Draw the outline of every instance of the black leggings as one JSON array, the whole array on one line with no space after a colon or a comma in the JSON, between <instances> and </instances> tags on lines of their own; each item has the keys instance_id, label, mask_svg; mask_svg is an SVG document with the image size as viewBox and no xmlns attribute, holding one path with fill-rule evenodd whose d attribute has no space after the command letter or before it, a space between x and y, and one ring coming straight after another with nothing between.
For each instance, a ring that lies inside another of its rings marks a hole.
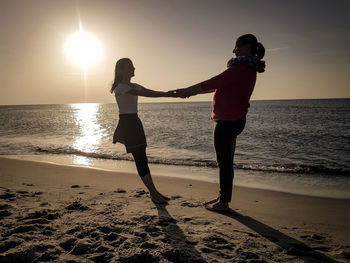
<instances>
[{"instance_id":1,"label":"black leggings","mask_svg":"<svg viewBox=\"0 0 350 263\"><path fill-rule=\"evenodd\" d=\"M136 164L137 170L140 177L142 177L150 173L150 171L148 165L148 160L146 154L146 148L144 147L142 148L138 148L138 149L131 152L133 156L134 160Z\"/></svg>"},{"instance_id":2,"label":"black leggings","mask_svg":"<svg viewBox=\"0 0 350 263\"><path fill-rule=\"evenodd\" d=\"M241 119L236 121L216 121L214 129L214 143L219 170L220 178L220 202L230 202L232 197L232 188L234 175L233 166L233 162L235 150L236 142L236 138L243 130L245 126L246 119L245 117Z\"/></svg>"}]
</instances>

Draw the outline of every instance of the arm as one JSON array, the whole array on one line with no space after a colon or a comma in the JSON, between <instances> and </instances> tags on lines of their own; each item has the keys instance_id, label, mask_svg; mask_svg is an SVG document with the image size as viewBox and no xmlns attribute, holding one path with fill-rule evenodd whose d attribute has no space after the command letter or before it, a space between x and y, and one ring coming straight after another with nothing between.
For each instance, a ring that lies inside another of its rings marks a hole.
<instances>
[{"instance_id":1,"label":"arm","mask_svg":"<svg viewBox=\"0 0 350 263\"><path fill-rule=\"evenodd\" d=\"M187 98L194 95L208 93L213 92L218 89L219 89L222 84L228 82L232 82L232 78L234 78L236 74L232 74L231 70L229 69L226 70L220 74L210 79L191 86L187 88L174 90L167 92L173 94L178 97L185 98Z\"/></svg>"},{"instance_id":2,"label":"arm","mask_svg":"<svg viewBox=\"0 0 350 263\"><path fill-rule=\"evenodd\" d=\"M201 83L197 83L199 84L196 84L184 89L184 92L190 95L191 96L196 95L202 92L202 88Z\"/></svg>"},{"instance_id":3,"label":"arm","mask_svg":"<svg viewBox=\"0 0 350 263\"><path fill-rule=\"evenodd\" d=\"M142 87L141 89L132 89L127 92L127 93L138 96L149 97L174 97L174 95L167 92L156 91Z\"/></svg>"},{"instance_id":4,"label":"arm","mask_svg":"<svg viewBox=\"0 0 350 263\"><path fill-rule=\"evenodd\" d=\"M215 90L211 90L209 91L203 90L202 83L198 83L196 84L191 86L187 88L170 91L170 93L172 93L179 97L185 98L188 97L203 93L213 92Z\"/></svg>"}]
</instances>

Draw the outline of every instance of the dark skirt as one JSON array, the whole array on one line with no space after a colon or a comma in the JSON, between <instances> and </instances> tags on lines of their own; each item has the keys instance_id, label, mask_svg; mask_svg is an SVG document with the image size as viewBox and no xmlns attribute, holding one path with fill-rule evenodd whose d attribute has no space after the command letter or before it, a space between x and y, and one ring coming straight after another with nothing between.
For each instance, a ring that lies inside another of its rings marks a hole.
<instances>
[{"instance_id":1,"label":"dark skirt","mask_svg":"<svg viewBox=\"0 0 350 263\"><path fill-rule=\"evenodd\" d=\"M120 114L119 117L119 121L116 129L113 136L113 142L114 144L118 142L124 144L126 148L127 153L130 153L139 149L145 148L147 146L146 139L142 123L137 114Z\"/></svg>"}]
</instances>

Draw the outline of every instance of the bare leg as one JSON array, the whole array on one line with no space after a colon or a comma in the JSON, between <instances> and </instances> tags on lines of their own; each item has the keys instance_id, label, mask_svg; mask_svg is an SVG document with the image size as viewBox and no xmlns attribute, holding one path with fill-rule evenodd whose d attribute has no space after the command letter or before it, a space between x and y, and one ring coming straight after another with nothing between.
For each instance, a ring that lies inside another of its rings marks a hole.
<instances>
[{"instance_id":1,"label":"bare leg","mask_svg":"<svg viewBox=\"0 0 350 263\"><path fill-rule=\"evenodd\" d=\"M170 200L169 198L164 196L165 195L160 194L154 185L150 172L148 165L148 160L147 158L145 149L140 149L137 151L132 152L138 172L138 173L142 180L145 185L149 191L153 202L162 204L163 203L167 203L168 200Z\"/></svg>"},{"instance_id":2,"label":"bare leg","mask_svg":"<svg viewBox=\"0 0 350 263\"><path fill-rule=\"evenodd\" d=\"M145 185L149 191L151 198L154 203L161 204L165 204L167 203L167 199L162 196L158 191L154 185L151 175L149 173L142 177L141 178L142 180Z\"/></svg>"},{"instance_id":3,"label":"bare leg","mask_svg":"<svg viewBox=\"0 0 350 263\"><path fill-rule=\"evenodd\" d=\"M166 200L168 201L171 200L169 197L165 196L159 192L157 193Z\"/></svg>"}]
</instances>

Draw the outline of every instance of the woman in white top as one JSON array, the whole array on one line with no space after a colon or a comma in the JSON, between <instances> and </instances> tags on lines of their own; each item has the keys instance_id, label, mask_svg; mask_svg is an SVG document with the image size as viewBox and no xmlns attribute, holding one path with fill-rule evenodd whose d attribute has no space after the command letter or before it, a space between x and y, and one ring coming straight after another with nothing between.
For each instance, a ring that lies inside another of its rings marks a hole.
<instances>
[{"instance_id":1,"label":"woman in white top","mask_svg":"<svg viewBox=\"0 0 350 263\"><path fill-rule=\"evenodd\" d=\"M127 153L132 153L135 161L138 173L145 185L148 189L153 202L163 204L168 202L169 198L159 193L153 183L148 164L148 160L146 154L146 147L147 145L144 130L140 119L139 119L137 114L138 96L153 97L178 97L177 95L170 93L150 90L130 81L134 74L135 69L132 62L129 58L123 58L118 60L115 67L115 78L111 90L115 95L119 110L119 121L113 137L113 143L119 142L125 145Z\"/></svg>"}]
</instances>

